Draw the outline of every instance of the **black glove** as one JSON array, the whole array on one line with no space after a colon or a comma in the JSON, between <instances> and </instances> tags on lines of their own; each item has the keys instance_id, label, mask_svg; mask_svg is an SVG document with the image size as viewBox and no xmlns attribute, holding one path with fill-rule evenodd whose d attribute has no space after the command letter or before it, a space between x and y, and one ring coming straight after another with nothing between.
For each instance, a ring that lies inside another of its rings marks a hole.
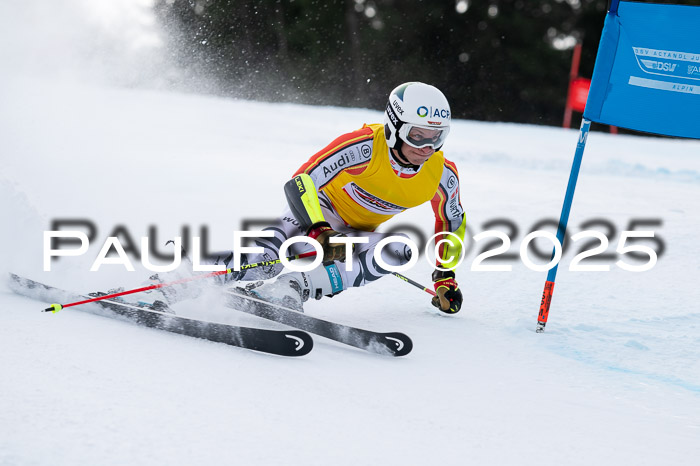
<instances>
[{"instance_id":1,"label":"black glove","mask_svg":"<svg viewBox=\"0 0 700 466\"><path fill-rule=\"evenodd\" d=\"M454 314L460 311L463 300L462 292L459 289L456 281L454 272L450 271L445 271L435 270L432 277L434 282L434 286L437 296L433 297L431 303L441 311L448 314Z\"/></svg>"},{"instance_id":2,"label":"black glove","mask_svg":"<svg viewBox=\"0 0 700 466\"><path fill-rule=\"evenodd\" d=\"M324 262L337 260L340 261L344 261L346 257L346 243L332 243L328 240L333 237L346 237L347 235L333 230L327 222L319 222L313 225L312 225L307 234L310 237L319 242L323 249L324 258L323 258Z\"/></svg>"}]
</instances>

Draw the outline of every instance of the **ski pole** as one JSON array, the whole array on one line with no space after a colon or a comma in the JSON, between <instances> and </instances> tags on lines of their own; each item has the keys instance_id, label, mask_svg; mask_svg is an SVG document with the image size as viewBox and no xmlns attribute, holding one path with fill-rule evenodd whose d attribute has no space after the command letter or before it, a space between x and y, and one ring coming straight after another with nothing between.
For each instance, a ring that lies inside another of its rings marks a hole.
<instances>
[{"instance_id":1,"label":"ski pole","mask_svg":"<svg viewBox=\"0 0 700 466\"><path fill-rule=\"evenodd\" d=\"M395 272L392 272L393 275L402 280L420 289L433 296L437 296L436 295L435 291L432 290L413 280L405 276Z\"/></svg>"},{"instance_id":2,"label":"ski pole","mask_svg":"<svg viewBox=\"0 0 700 466\"><path fill-rule=\"evenodd\" d=\"M230 274L235 271L232 269L226 269L205 274L188 277L166 283L161 283L139 288L106 295L93 298L81 301L65 304L51 304L51 306L43 310L43 312L51 312L56 313L65 308L98 301L151 290L167 287L192 281L220 275ZM242 265L239 270L245 270L257 267L273 265L280 263L280 258L275 260L263 261L255 263ZM315 251L311 251L293 256L287 257L289 261L317 255Z\"/></svg>"},{"instance_id":3,"label":"ski pole","mask_svg":"<svg viewBox=\"0 0 700 466\"><path fill-rule=\"evenodd\" d=\"M436 292L429 288L428 288L417 282L403 275L396 272L392 272L392 276L393 275L407 283L416 287L420 289L433 296L436 296ZM316 255L316 251L311 251L295 257L296 258L307 257ZM258 264L253 264L250 266L263 265L267 265L269 264L260 263ZM278 260L274 261L269 262L271 263L276 263L280 261ZM240 268L243 269L243 266Z\"/></svg>"}]
</instances>

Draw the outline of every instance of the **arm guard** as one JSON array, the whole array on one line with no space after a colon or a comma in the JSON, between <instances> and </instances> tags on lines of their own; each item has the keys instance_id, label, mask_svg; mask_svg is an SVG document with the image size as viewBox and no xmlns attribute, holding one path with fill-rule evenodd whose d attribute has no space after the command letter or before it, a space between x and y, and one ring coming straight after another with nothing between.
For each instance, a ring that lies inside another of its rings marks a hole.
<instances>
[{"instance_id":1,"label":"arm guard","mask_svg":"<svg viewBox=\"0 0 700 466\"><path fill-rule=\"evenodd\" d=\"M295 217L300 223L300 227L307 233L314 224L325 221L320 205L316 188L310 176L307 174L302 173L287 182L284 186L285 195L290 208Z\"/></svg>"},{"instance_id":2,"label":"arm guard","mask_svg":"<svg viewBox=\"0 0 700 466\"><path fill-rule=\"evenodd\" d=\"M466 216L462 213L462 220L457 230L451 232L458 236L459 241L456 241L452 238L446 235L444 236L448 239L455 245L451 249L447 244L443 244L441 255L441 259L445 261L452 257L452 261L439 265L444 268L454 269L457 265L462 254L462 252L466 230ZM437 237L436 241L443 238Z\"/></svg>"}]
</instances>

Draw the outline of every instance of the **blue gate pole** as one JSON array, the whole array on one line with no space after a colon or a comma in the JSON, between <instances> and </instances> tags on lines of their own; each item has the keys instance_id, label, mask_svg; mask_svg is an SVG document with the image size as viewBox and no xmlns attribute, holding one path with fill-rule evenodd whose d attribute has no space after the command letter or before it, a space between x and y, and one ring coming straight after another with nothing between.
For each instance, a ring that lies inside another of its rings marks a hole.
<instances>
[{"instance_id":1,"label":"blue gate pole","mask_svg":"<svg viewBox=\"0 0 700 466\"><path fill-rule=\"evenodd\" d=\"M564 240L570 212L583 155L591 123L591 121L584 118L581 125L578 142L576 148L564 201L556 235L559 242L563 247ZM536 331L538 333L543 333L548 317L558 265L557 264L549 270L545 284L538 316L538 321Z\"/></svg>"}]
</instances>

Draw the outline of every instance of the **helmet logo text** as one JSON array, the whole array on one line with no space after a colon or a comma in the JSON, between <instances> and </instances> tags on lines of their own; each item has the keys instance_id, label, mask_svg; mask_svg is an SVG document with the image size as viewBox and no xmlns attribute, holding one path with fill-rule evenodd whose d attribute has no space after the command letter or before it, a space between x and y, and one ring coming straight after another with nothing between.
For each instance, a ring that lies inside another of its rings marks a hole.
<instances>
[{"instance_id":1,"label":"helmet logo text","mask_svg":"<svg viewBox=\"0 0 700 466\"><path fill-rule=\"evenodd\" d=\"M450 118L450 114L449 110L423 106L419 106L417 110L417 115L422 118L428 117L435 118Z\"/></svg>"},{"instance_id":2,"label":"helmet logo text","mask_svg":"<svg viewBox=\"0 0 700 466\"><path fill-rule=\"evenodd\" d=\"M387 108L387 112L386 112L390 119L392 124L395 126L398 125L398 118L391 107L388 103Z\"/></svg>"}]
</instances>

